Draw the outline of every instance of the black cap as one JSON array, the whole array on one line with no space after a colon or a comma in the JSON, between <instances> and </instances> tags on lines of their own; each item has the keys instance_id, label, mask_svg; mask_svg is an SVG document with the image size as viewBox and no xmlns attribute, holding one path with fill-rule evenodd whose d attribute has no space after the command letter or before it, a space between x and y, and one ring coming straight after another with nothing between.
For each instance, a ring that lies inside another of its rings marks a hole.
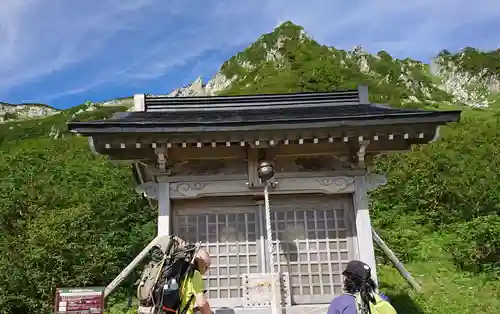
<instances>
[{"instance_id":1,"label":"black cap","mask_svg":"<svg viewBox=\"0 0 500 314\"><path fill-rule=\"evenodd\" d=\"M345 269L342 274L345 276L354 277L358 277L363 279L367 279L371 277L371 267L366 264L360 261L354 260L348 263Z\"/></svg>"}]
</instances>

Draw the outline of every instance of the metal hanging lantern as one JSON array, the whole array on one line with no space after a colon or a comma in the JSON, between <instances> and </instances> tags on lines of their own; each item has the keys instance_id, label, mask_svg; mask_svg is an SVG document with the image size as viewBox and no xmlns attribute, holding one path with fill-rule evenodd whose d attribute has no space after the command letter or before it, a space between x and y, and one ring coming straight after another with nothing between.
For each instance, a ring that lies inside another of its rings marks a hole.
<instances>
[{"instance_id":1,"label":"metal hanging lantern","mask_svg":"<svg viewBox=\"0 0 500 314\"><path fill-rule=\"evenodd\" d=\"M280 313L280 304L278 301L278 294L276 288L278 277L276 270L275 255L276 255L272 237L271 214L270 204L269 199L269 180L273 178L275 174L275 170L273 164L266 161L262 161L259 166L257 170L258 176L263 183L265 183L264 189L264 193L266 224L266 231L268 248L269 256L269 263L271 279L271 292L272 296L271 307L271 313L276 314Z\"/></svg>"},{"instance_id":2,"label":"metal hanging lantern","mask_svg":"<svg viewBox=\"0 0 500 314\"><path fill-rule=\"evenodd\" d=\"M262 161L257 170L258 175L262 182L266 182L272 178L274 177L275 172L274 167L270 162L264 161Z\"/></svg>"}]
</instances>

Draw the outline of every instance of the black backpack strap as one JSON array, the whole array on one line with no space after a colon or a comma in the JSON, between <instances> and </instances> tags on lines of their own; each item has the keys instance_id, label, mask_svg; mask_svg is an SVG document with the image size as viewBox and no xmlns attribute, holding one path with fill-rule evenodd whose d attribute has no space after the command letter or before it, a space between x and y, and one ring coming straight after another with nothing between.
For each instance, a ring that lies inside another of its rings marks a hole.
<instances>
[{"instance_id":1,"label":"black backpack strap","mask_svg":"<svg viewBox=\"0 0 500 314\"><path fill-rule=\"evenodd\" d=\"M181 311L180 314L186 314L191 304L191 303L195 297L195 296L193 293L188 300L185 306Z\"/></svg>"}]
</instances>

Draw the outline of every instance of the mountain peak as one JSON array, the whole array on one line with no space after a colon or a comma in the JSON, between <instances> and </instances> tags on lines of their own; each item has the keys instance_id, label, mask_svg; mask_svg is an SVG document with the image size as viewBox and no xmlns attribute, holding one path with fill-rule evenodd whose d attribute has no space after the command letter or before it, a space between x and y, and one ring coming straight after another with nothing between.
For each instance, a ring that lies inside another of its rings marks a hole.
<instances>
[{"instance_id":1,"label":"mountain peak","mask_svg":"<svg viewBox=\"0 0 500 314\"><path fill-rule=\"evenodd\" d=\"M500 51L482 52L472 48L463 49L460 53L437 57L434 63L430 65L408 58L402 60L394 58L386 51L381 51L374 55L368 52L358 45L347 51L319 44L307 34L304 28L288 20L280 24L271 32L261 36L245 50L238 53L223 64L218 74L222 73L230 82L229 88L222 90L221 94L239 94L329 91L335 89L352 88L361 84L369 86L372 102L383 102L396 106L424 107L429 106L435 107L446 103L467 105L475 107L486 107L499 100L498 95L500 91L500 79L494 71L500 63Z\"/></svg>"},{"instance_id":2,"label":"mountain peak","mask_svg":"<svg viewBox=\"0 0 500 314\"><path fill-rule=\"evenodd\" d=\"M303 27L293 23L292 21L288 20L281 23L277 26L274 29L270 34L275 33L276 33L283 35L294 36L300 35L301 32L305 32L305 30Z\"/></svg>"},{"instance_id":3,"label":"mountain peak","mask_svg":"<svg viewBox=\"0 0 500 314\"><path fill-rule=\"evenodd\" d=\"M304 28L288 20L279 24L270 32L262 35L253 43L222 64L220 70L204 85L199 77L192 84L175 90L168 95L175 97L180 97L192 95L232 95L243 94L329 91L339 89L354 88L359 84L367 85L370 89L370 100L395 106L414 107L436 107L443 104L459 104L477 107L486 107L493 103L499 103L500 79L494 71L500 62L499 51L481 52L472 48L464 48L461 52L454 54L447 51L442 51L430 65L408 58L402 60L394 58L384 50L372 55L359 44L347 51L319 44L307 34Z\"/></svg>"}]
</instances>

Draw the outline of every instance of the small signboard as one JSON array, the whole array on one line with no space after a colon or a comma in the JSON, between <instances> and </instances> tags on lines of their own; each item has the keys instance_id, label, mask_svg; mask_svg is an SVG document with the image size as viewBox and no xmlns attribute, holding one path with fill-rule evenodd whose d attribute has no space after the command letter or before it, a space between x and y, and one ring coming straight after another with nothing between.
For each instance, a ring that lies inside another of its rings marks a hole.
<instances>
[{"instance_id":1,"label":"small signboard","mask_svg":"<svg viewBox=\"0 0 500 314\"><path fill-rule=\"evenodd\" d=\"M275 290L274 292L282 306L289 306L291 303L289 277L289 272L282 272L280 277L277 273L273 274L267 273L260 274L256 273L242 274L243 282L243 294L245 298L244 307L257 307L272 306L273 292L272 285L274 280L275 284Z\"/></svg>"},{"instance_id":2,"label":"small signboard","mask_svg":"<svg viewBox=\"0 0 500 314\"><path fill-rule=\"evenodd\" d=\"M105 287L86 287L84 288L57 288L55 295L55 314L104 314L104 291Z\"/></svg>"}]
</instances>

